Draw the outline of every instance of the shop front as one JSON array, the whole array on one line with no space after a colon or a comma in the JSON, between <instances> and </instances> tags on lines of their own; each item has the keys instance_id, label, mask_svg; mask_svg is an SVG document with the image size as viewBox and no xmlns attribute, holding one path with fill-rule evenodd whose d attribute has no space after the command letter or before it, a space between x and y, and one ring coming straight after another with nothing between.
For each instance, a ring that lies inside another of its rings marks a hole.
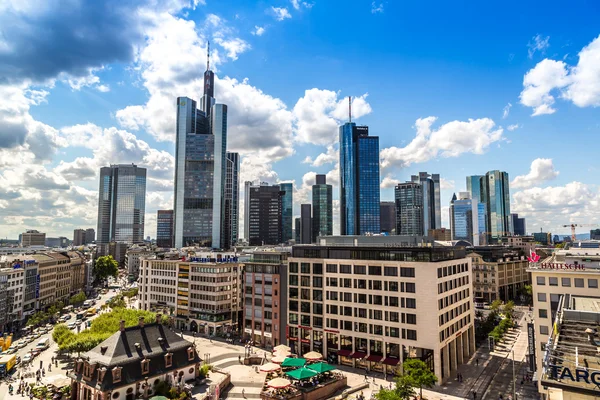
<instances>
[{"instance_id":1,"label":"shop front","mask_svg":"<svg viewBox=\"0 0 600 400\"><path fill-rule=\"evenodd\" d=\"M326 331L327 357L328 363L332 364L336 364L340 362L338 354L339 346L339 339L337 331Z\"/></svg>"}]
</instances>

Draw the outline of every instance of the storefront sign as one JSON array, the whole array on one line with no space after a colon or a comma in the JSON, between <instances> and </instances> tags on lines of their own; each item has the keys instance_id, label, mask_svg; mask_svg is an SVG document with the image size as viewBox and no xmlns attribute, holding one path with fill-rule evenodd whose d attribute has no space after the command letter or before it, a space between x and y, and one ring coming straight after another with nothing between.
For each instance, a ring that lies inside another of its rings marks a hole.
<instances>
[{"instance_id":1,"label":"storefront sign","mask_svg":"<svg viewBox=\"0 0 600 400\"><path fill-rule=\"evenodd\" d=\"M579 382L583 381L588 384L592 383L600 387L600 372L590 372L584 369L577 369L573 372L568 368L554 365L550 365L551 371L551 379L558 380L558 379L563 380L567 379L574 382Z\"/></svg>"},{"instance_id":2,"label":"storefront sign","mask_svg":"<svg viewBox=\"0 0 600 400\"><path fill-rule=\"evenodd\" d=\"M339 334L340 332L336 330L326 329L325 328L325 332L334 333Z\"/></svg>"},{"instance_id":3,"label":"storefront sign","mask_svg":"<svg viewBox=\"0 0 600 400\"><path fill-rule=\"evenodd\" d=\"M244 331L245 333L249 333L252 334L252 329L248 328L245 328Z\"/></svg>"},{"instance_id":4,"label":"storefront sign","mask_svg":"<svg viewBox=\"0 0 600 400\"><path fill-rule=\"evenodd\" d=\"M528 343L529 351L528 360L529 368L530 372L536 372L536 356L535 358L536 353L535 334L535 327L533 323L528 323Z\"/></svg>"},{"instance_id":5,"label":"storefront sign","mask_svg":"<svg viewBox=\"0 0 600 400\"><path fill-rule=\"evenodd\" d=\"M583 265L576 264L554 263L542 263L538 266L543 269L556 269L577 270L585 270L585 266Z\"/></svg>"},{"instance_id":6,"label":"storefront sign","mask_svg":"<svg viewBox=\"0 0 600 400\"><path fill-rule=\"evenodd\" d=\"M272 333L268 332L264 332L263 336L268 338L272 338Z\"/></svg>"},{"instance_id":7,"label":"storefront sign","mask_svg":"<svg viewBox=\"0 0 600 400\"><path fill-rule=\"evenodd\" d=\"M312 329L311 327L299 326L300 329L308 330L312 330Z\"/></svg>"}]
</instances>

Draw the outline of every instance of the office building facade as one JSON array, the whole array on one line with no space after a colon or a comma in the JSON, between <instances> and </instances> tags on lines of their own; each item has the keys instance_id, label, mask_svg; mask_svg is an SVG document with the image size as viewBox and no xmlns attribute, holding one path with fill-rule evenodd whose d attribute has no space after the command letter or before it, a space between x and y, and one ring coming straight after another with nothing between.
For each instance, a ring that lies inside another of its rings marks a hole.
<instances>
[{"instance_id":1,"label":"office building facade","mask_svg":"<svg viewBox=\"0 0 600 400\"><path fill-rule=\"evenodd\" d=\"M358 126L354 123L349 122L339 127L340 159L340 205L341 209L340 230L342 235L363 235L367 233L380 233L380 228L379 143L379 137L369 136L368 126Z\"/></svg>"},{"instance_id":2,"label":"office building facade","mask_svg":"<svg viewBox=\"0 0 600 400\"><path fill-rule=\"evenodd\" d=\"M173 210L157 210L157 227L156 246L164 248L173 248L173 236L174 214Z\"/></svg>"},{"instance_id":3,"label":"office building facade","mask_svg":"<svg viewBox=\"0 0 600 400\"><path fill-rule=\"evenodd\" d=\"M436 229L441 228L441 209L440 178L439 174L429 174L426 172L419 172L419 175L415 175L411 176L411 182L420 184L423 192L423 204L422 208L423 212L423 231L419 234L426 235L429 229Z\"/></svg>"},{"instance_id":4,"label":"office building facade","mask_svg":"<svg viewBox=\"0 0 600 400\"><path fill-rule=\"evenodd\" d=\"M485 230L479 225L483 222L485 209L482 204L471 198L469 192L460 192L458 197L454 194L450 204L450 220L452 240L463 240L468 242L475 246L482 245Z\"/></svg>"},{"instance_id":5,"label":"office building facade","mask_svg":"<svg viewBox=\"0 0 600 400\"><path fill-rule=\"evenodd\" d=\"M87 230L86 228L85 240L85 244L90 244L96 241L96 237L95 230L92 228L88 228Z\"/></svg>"},{"instance_id":6,"label":"office building facade","mask_svg":"<svg viewBox=\"0 0 600 400\"><path fill-rule=\"evenodd\" d=\"M382 201L380 204L380 228L382 233L392 234L396 233L396 205L394 201Z\"/></svg>"},{"instance_id":7,"label":"office building facade","mask_svg":"<svg viewBox=\"0 0 600 400\"><path fill-rule=\"evenodd\" d=\"M333 234L333 214L332 191L332 185L328 185L326 182L326 175L316 175L316 182L312 187L312 241L314 244L319 236L329 236Z\"/></svg>"},{"instance_id":8,"label":"office building facade","mask_svg":"<svg viewBox=\"0 0 600 400\"><path fill-rule=\"evenodd\" d=\"M301 243L301 218L297 217L294 221L294 237L296 245Z\"/></svg>"},{"instance_id":9,"label":"office building facade","mask_svg":"<svg viewBox=\"0 0 600 400\"><path fill-rule=\"evenodd\" d=\"M284 193L282 197L282 215L281 219L282 223L282 242L286 243L292 239L293 209L293 183L279 183L280 189Z\"/></svg>"},{"instance_id":10,"label":"office building facade","mask_svg":"<svg viewBox=\"0 0 600 400\"><path fill-rule=\"evenodd\" d=\"M494 240L498 240L503 236L513 234L512 220L510 210L509 174L505 172L494 170L487 173L481 180L481 196L482 202L486 204L487 233L488 239Z\"/></svg>"},{"instance_id":11,"label":"office building facade","mask_svg":"<svg viewBox=\"0 0 600 400\"><path fill-rule=\"evenodd\" d=\"M105 244L113 241L131 244L144 242L145 205L146 189L146 169L139 167L134 164L119 164L101 168L100 177L98 211L97 244Z\"/></svg>"},{"instance_id":12,"label":"office building facade","mask_svg":"<svg viewBox=\"0 0 600 400\"><path fill-rule=\"evenodd\" d=\"M260 186L251 186L249 190L249 237L248 241L251 246L271 245L282 244L282 239L281 221L282 213L282 199L283 193L278 185L265 185L261 184Z\"/></svg>"},{"instance_id":13,"label":"office building facade","mask_svg":"<svg viewBox=\"0 0 600 400\"><path fill-rule=\"evenodd\" d=\"M395 188L396 222L396 235L418 236L422 236L424 227L423 220L423 191L421 183L407 182L405 183L399 183Z\"/></svg>"},{"instance_id":14,"label":"office building facade","mask_svg":"<svg viewBox=\"0 0 600 400\"><path fill-rule=\"evenodd\" d=\"M250 211L249 213L250 201L249 197L250 195L250 188L254 183L250 181L245 181L244 184L244 238L247 242L249 239L249 225L250 227L249 221Z\"/></svg>"},{"instance_id":15,"label":"office building facade","mask_svg":"<svg viewBox=\"0 0 600 400\"><path fill-rule=\"evenodd\" d=\"M224 221L224 227L222 233L222 247L228 249L237 244L239 237L239 183L240 161L239 153L227 152L227 166L225 186Z\"/></svg>"},{"instance_id":16,"label":"office building facade","mask_svg":"<svg viewBox=\"0 0 600 400\"><path fill-rule=\"evenodd\" d=\"M81 246L85 244L86 244L86 231L83 229L75 229L74 232L72 245L75 246Z\"/></svg>"},{"instance_id":17,"label":"office building facade","mask_svg":"<svg viewBox=\"0 0 600 400\"><path fill-rule=\"evenodd\" d=\"M35 230L28 230L21 234L21 247L41 246L45 246L46 234Z\"/></svg>"},{"instance_id":18,"label":"office building facade","mask_svg":"<svg viewBox=\"0 0 600 400\"><path fill-rule=\"evenodd\" d=\"M525 218L520 218L517 213L516 215L514 212L511 216L514 233L514 235L521 236L525 236L526 234L526 223Z\"/></svg>"},{"instance_id":19,"label":"office building facade","mask_svg":"<svg viewBox=\"0 0 600 400\"><path fill-rule=\"evenodd\" d=\"M304 244L308 244L312 243L313 230L312 223L312 219L311 204L301 204L300 230L300 243Z\"/></svg>"},{"instance_id":20,"label":"office building facade","mask_svg":"<svg viewBox=\"0 0 600 400\"><path fill-rule=\"evenodd\" d=\"M466 182L467 192L469 192L471 199L476 200L479 202L483 202L483 199L481 195L481 187L482 183L481 180L486 176L476 175L471 176L466 176Z\"/></svg>"},{"instance_id":21,"label":"office building facade","mask_svg":"<svg viewBox=\"0 0 600 400\"><path fill-rule=\"evenodd\" d=\"M318 351L330 362L379 372L398 373L404 360L409 357L423 360L443 384L456 372L457 366L468 360L475 350L474 322L470 261L465 257L464 250L426 247L404 247L400 249L391 249L382 245L350 247L340 246L293 246L288 269L288 344L299 357L310 351Z\"/></svg>"}]
</instances>

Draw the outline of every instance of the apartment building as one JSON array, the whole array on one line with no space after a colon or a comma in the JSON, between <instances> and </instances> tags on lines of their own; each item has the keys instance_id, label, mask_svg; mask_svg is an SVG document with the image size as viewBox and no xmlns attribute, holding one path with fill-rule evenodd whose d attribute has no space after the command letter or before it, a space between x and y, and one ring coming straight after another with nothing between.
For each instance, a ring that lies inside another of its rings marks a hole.
<instances>
[{"instance_id":1,"label":"apartment building","mask_svg":"<svg viewBox=\"0 0 600 400\"><path fill-rule=\"evenodd\" d=\"M501 239L501 243L508 246L521 249L524 253L524 254L528 255L532 252L535 251L537 246L533 236L503 236Z\"/></svg>"},{"instance_id":2,"label":"apartment building","mask_svg":"<svg viewBox=\"0 0 600 400\"><path fill-rule=\"evenodd\" d=\"M467 255L471 260L473 275L473 282L474 298L490 303L496 300L507 301L517 299L521 288L530 283L527 269L529 265L524 254L520 249L501 246L478 246L468 250L473 252Z\"/></svg>"},{"instance_id":3,"label":"apartment building","mask_svg":"<svg viewBox=\"0 0 600 400\"><path fill-rule=\"evenodd\" d=\"M70 260L70 287L69 292L71 295L79 292L86 289L87 282L86 281L86 260L84 255L80 253L72 251L66 252Z\"/></svg>"},{"instance_id":4,"label":"apartment building","mask_svg":"<svg viewBox=\"0 0 600 400\"><path fill-rule=\"evenodd\" d=\"M242 268L235 253L206 253L193 255L182 260L170 260L142 259L140 270L140 307L145 310L167 312L173 316L176 328L211 335L238 332L241 320Z\"/></svg>"},{"instance_id":5,"label":"apartment building","mask_svg":"<svg viewBox=\"0 0 600 400\"><path fill-rule=\"evenodd\" d=\"M244 306L243 311L244 329L243 338L252 340L266 349L270 349L282 343L286 343L285 330L287 319L287 304L286 300L287 288L287 259L290 252L268 251L255 251L249 261L245 262L244 273Z\"/></svg>"},{"instance_id":6,"label":"apartment building","mask_svg":"<svg viewBox=\"0 0 600 400\"><path fill-rule=\"evenodd\" d=\"M127 269L129 278L131 281L136 280L139 276L140 262L142 258L147 257L152 257L155 253L149 248L144 246L134 245L127 249L125 256L125 268Z\"/></svg>"},{"instance_id":7,"label":"apartment building","mask_svg":"<svg viewBox=\"0 0 600 400\"><path fill-rule=\"evenodd\" d=\"M468 360L475 350L474 321L472 298L471 259L465 256L465 250L461 248L404 246L387 243L377 245L375 237L353 237L354 246L341 245L347 238L328 237L321 240L321 245L294 246L289 260L288 277L288 316L287 341L293 352L302 355L311 350L322 352L329 362L393 374L399 371L404 360L409 357L423 360L443 383L456 373L457 366Z\"/></svg>"}]
</instances>

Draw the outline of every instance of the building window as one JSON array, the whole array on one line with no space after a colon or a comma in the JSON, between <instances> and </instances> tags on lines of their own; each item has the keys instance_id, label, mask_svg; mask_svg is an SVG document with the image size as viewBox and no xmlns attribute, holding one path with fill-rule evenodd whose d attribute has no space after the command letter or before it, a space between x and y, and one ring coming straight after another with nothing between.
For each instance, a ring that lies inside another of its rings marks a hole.
<instances>
[{"instance_id":1,"label":"building window","mask_svg":"<svg viewBox=\"0 0 600 400\"><path fill-rule=\"evenodd\" d=\"M556 277L549 277L549 285L552 286L558 286L558 278Z\"/></svg>"},{"instance_id":2,"label":"building window","mask_svg":"<svg viewBox=\"0 0 600 400\"><path fill-rule=\"evenodd\" d=\"M538 293L537 296L538 301L541 302L546 302L547 300L546 293Z\"/></svg>"},{"instance_id":3,"label":"building window","mask_svg":"<svg viewBox=\"0 0 600 400\"><path fill-rule=\"evenodd\" d=\"M405 288L407 293L414 293L416 292L415 283L407 282Z\"/></svg>"},{"instance_id":4,"label":"building window","mask_svg":"<svg viewBox=\"0 0 600 400\"><path fill-rule=\"evenodd\" d=\"M289 272L292 273L298 273L298 263L294 262L290 262L289 267Z\"/></svg>"},{"instance_id":5,"label":"building window","mask_svg":"<svg viewBox=\"0 0 600 400\"><path fill-rule=\"evenodd\" d=\"M577 287L583 288L584 286L584 279L582 278L574 278L574 286Z\"/></svg>"},{"instance_id":6,"label":"building window","mask_svg":"<svg viewBox=\"0 0 600 400\"><path fill-rule=\"evenodd\" d=\"M192 361L194 358L195 353L194 352L194 348L190 347L187 349L188 357L188 361Z\"/></svg>"},{"instance_id":7,"label":"building window","mask_svg":"<svg viewBox=\"0 0 600 400\"><path fill-rule=\"evenodd\" d=\"M354 267L354 274L357 275L365 275L366 273L366 266L356 265Z\"/></svg>"},{"instance_id":8,"label":"building window","mask_svg":"<svg viewBox=\"0 0 600 400\"><path fill-rule=\"evenodd\" d=\"M301 273L306 274L310 274L310 263L301 263Z\"/></svg>"},{"instance_id":9,"label":"building window","mask_svg":"<svg viewBox=\"0 0 600 400\"><path fill-rule=\"evenodd\" d=\"M373 275L380 276L382 273L382 267L380 266L369 266L369 275Z\"/></svg>"},{"instance_id":10,"label":"building window","mask_svg":"<svg viewBox=\"0 0 600 400\"><path fill-rule=\"evenodd\" d=\"M409 324L413 324L413 325L417 323L416 321L417 319L416 314L406 314L406 323Z\"/></svg>"},{"instance_id":11,"label":"building window","mask_svg":"<svg viewBox=\"0 0 600 400\"><path fill-rule=\"evenodd\" d=\"M405 267L401 267L401 277L415 277L415 268Z\"/></svg>"},{"instance_id":12,"label":"building window","mask_svg":"<svg viewBox=\"0 0 600 400\"><path fill-rule=\"evenodd\" d=\"M538 285L544 285L546 284L545 279L545 277L539 276L536 278L537 284Z\"/></svg>"},{"instance_id":13,"label":"building window","mask_svg":"<svg viewBox=\"0 0 600 400\"><path fill-rule=\"evenodd\" d=\"M406 332L406 338L409 340L417 340L417 331L415 330L407 329Z\"/></svg>"},{"instance_id":14,"label":"building window","mask_svg":"<svg viewBox=\"0 0 600 400\"><path fill-rule=\"evenodd\" d=\"M168 353L164 355L165 359L165 367L168 368L172 366L172 353Z\"/></svg>"},{"instance_id":15,"label":"building window","mask_svg":"<svg viewBox=\"0 0 600 400\"><path fill-rule=\"evenodd\" d=\"M406 298L406 308L416 309L416 299L410 298Z\"/></svg>"},{"instance_id":16,"label":"building window","mask_svg":"<svg viewBox=\"0 0 600 400\"><path fill-rule=\"evenodd\" d=\"M150 373L149 372L149 367L150 361L151 360L145 359L141 361L141 363L142 375Z\"/></svg>"},{"instance_id":17,"label":"building window","mask_svg":"<svg viewBox=\"0 0 600 400\"><path fill-rule=\"evenodd\" d=\"M539 317L542 318L547 318L548 316L548 314L546 309L539 309Z\"/></svg>"},{"instance_id":18,"label":"building window","mask_svg":"<svg viewBox=\"0 0 600 400\"><path fill-rule=\"evenodd\" d=\"M548 335L549 331L548 326L540 326L540 334L547 335Z\"/></svg>"},{"instance_id":19,"label":"building window","mask_svg":"<svg viewBox=\"0 0 600 400\"><path fill-rule=\"evenodd\" d=\"M398 268L396 267L384 267L384 275L387 276L397 276L398 274Z\"/></svg>"},{"instance_id":20,"label":"building window","mask_svg":"<svg viewBox=\"0 0 600 400\"><path fill-rule=\"evenodd\" d=\"M598 280L596 279L588 279L588 288L598 288Z\"/></svg>"},{"instance_id":21,"label":"building window","mask_svg":"<svg viewBox=\"0 0 600 400\"><path fill-rule=\"evenodd\" d=\"M561 285L564 287L570 287L571 285L571 279L568 277L565 277L561 278Z\"/></svg>"},{"instance_id":22,"label":"building window","mask_svg":"<svg viewBox=\"0 0 600 400\"><path fill-rule=\"evenodd\" d=\"M350 274L352 273L352 269L350 265L340 265L340 273L346 274Z\"/></svg>"},{"instance_id":23,"label":"building window","mask_svg":"<svg viewBox=\"0 0 600 400\"><path fill-rule=\"evenodd\" d=\"M337 273L338 271L337 265L335 264L327 264L326 267L326 272L331 273Z\"/></svg>"}]
</instances>

